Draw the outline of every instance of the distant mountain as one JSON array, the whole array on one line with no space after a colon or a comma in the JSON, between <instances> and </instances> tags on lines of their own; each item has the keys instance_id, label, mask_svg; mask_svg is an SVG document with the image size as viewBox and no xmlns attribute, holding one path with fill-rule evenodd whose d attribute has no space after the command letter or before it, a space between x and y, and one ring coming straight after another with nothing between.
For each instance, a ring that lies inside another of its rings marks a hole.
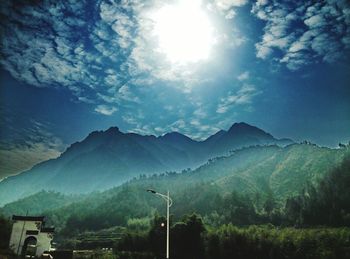
<instances>
[{"instance_id":1,"label":"distant mountain","mask_svg":"<svg viewBox=\"0 0 350 259\"><path fill-rule=\"evenodd\" d=\"M275 139L272 135L258 128L245 123L234 123L227 132L222 130L218 132L203 142L212 149L213 153L222 154L230 150L239 148L254 145L279 144L280 140ZM288 144L292 143L291 139Z\"/></svg>"},{"instance_id":2,"label":"distant mountain","mask_svg":"<svg viewBox=\"0 0 350 259\"><path fill-rule=\"evenodd\" d=\"M260 129L245 123L236 123L227 131L222 130L203 141L196 141L180 133L172 132L159 137L138 135L133 133L123 133L116 126L104 131L95 131L89 134L83 141L72 144L60 157L40 163L29 170L15 176L10 177L0 182L0 205L19 199L42 190L55 190L66 194L77 193L88 193L92 191L107 189L120 184L141 174L151 174L197 167L204 163L210 158L228 153L229 151L253 145L268 145L273 144L282 145L291 144L292 140L279 140Z\"/></svg>"},{"instance_id":3,"label":"distant mountain","mask_svg":"<svg viewBox=\"0 0 350 259\"><path fill-rule=\"evenodd\" d=\"M168 172L157 176L141 177L115 188L99 193L88 194L85 199L80 200L72 204L61 202L66 200L56 194L47 195L46 199L41 192L18 202L10 203L3 208L3 214L7 215L28 209L32 214L33 200L37 201L38 208L43 207L48 204L47 199L57 207L51 207L51 211L46 211L45 215L52 219L52 223L62 229L70 220L90 230L126 224L126 219L149 216L155 208L161 211L165 210L163 201L146 193L146 189L154 189L163 193L169 190L174 201L172 212L176 218L187 213L198 212L204 217L209 216L216 212L223 216L225 209L233 205L225 202L225 197L231 197L233 192L243 195L248 195L249 199L254 201L254 207L261 212L267 199L274 199L277 210L283 208L287 198L296 196L309 184L316 185L329 172L341 164L344 158L349 157L350 149L336 149L324 148L309 144L294 144L284 147L279 147L275 145L244 148L234 151L229 155L211 159L206 163L195 170L190 170L177 174Z\"/></svg>"}]
</instances>

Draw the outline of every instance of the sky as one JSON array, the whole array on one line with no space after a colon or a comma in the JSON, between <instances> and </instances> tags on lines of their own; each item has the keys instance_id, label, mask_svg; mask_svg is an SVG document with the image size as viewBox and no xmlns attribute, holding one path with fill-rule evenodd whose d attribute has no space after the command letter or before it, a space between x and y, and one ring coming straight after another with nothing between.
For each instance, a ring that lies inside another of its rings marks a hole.
<instances>
[{"instance_id":1,"label":"sky","mask_svg":"<svg viewBox=\"0 0 350 259\"><path fill-rule=\"evenodd\" d=\"M171 131L178 131L200 141L221 129L227 130L234 122L245 122L258 127L279 138L287 137L297 141L309 140L319 145L334 147L340 142L349 143L350 136L350 2L337 0L320 1L234 0L149 0L118 1L108 0L23 1L1 0L0 5L0 179L23 171L41 161L56 157L71 144L85 138L91 131L107 129L117 125L121 131L158 136Z\"/></svg>"}]
</instances>

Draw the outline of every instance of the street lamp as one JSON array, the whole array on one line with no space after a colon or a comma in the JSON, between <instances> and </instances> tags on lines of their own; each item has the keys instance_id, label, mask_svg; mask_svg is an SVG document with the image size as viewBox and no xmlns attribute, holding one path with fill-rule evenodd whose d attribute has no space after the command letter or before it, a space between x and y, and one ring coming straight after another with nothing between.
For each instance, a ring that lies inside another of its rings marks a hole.
<instances>
[{"instance_id":1,"label":"street lamp","mask_svg":"<svg viewBox=\"0 0 350 259\"><path fill-rule=\"evenodd\" d=\"M167 232L166 249L166 259L169 259L169 208L172 206L173 202L169 195L169 191L168 190L167 195L159 193L154 190L150 189L148 189L147 192L149 192L153 194L157 195L164 199L167 203Z\"/></svg>"}]
</instances>

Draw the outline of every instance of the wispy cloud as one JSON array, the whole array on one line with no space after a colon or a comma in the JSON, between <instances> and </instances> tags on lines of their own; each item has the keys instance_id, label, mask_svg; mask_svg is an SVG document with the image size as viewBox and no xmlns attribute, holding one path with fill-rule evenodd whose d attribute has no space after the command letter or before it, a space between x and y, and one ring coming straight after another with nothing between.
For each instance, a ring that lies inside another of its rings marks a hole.
<instances>
[{"instance_id":1,"label":"wispy cloud","mask_svg":"<svg viewBox=\"0 0 350 259\"><path fill-rule=\"evenodd\" d=\"M248 80L250 75L249 72L250 71L246 71L244 72L237 77L237 78L239 81L243 81Z\"/></svg>"},{"instance_id":2,"label":"wispy cloud","mask_svg":"<svg viewBox=\"0 0 350 259\"><path fill-rule=\"evenodd\" d=\"M111 2L103 0L94 2L88 1L58 1L54 4L37 2L36 4L19 4L15 1L3 0L0 11L3 18L1 29L2 40L1 45L2 58L0 64L16 78L29 84L41 87L62 87L70 89L81 101L94 99L99 94L106 96L111 96L109 87L120 87L130 80L136 85L142 81L150 83L154 79L161 80L165 83L170 82L187 92L189 86L201 83L204 79L199 74L203 66L195 63L187 66L171 64L156 47L157 38L153 31L154 27L153 13L166 3L160 0ZM216 30L216 43L240 45L244 40L237 32L231 36L225 32ZM216 0L214 5L221 10L229 10L246 4L247 0ZM202 1L204 9L206 1Z\"/></svg>"},{"instance_id":3,"label":"wispy cloud","mask_svg":"<svg viewBox=\"0 0 350 259\"><path fill-rule=\"evenodd\" d=\"M230 91L227 96L221 98L220 102L218 105L216 112L222 114L222 113L226 113L228 111L232 108L238 105L246 105L251 103L253 97L261 93L261 92L257 90L255 86L251 84L244 83L242 87L236 92L234 92Z\"/></svg>"},{"instance_id":4,"label":"wispy cloud","mask_svg":"<svg viewBox=\"0 0 350 259\"><path fill-rule=\"evenodd\" d=\"M118 109L112 106L104 105L98 105L95 109L95 111L101 114L109 116L116 112L117 110Z\"/></svg>"},{"instance_id":5,"label":"wispy cloud","mask_svg":"<svg viewBox=\"0 0 350 259\"><path fill-rule=\"evenodd\" d=\"M345 57L349 57L350 46L349 42L350 36L350 4L345 1L326 1L311 2L307 1L302 3L296 2L264 1L257 1L253 6L252 13L262 20L266 22L264 29L264 34L260 42L256 43L256 55L258 58L265 59L273 55L274 59L284 64L291 70L296 70L308 64L315 63L322 61L330 63Z\"/></svg>"},{"instance_id":6,"label":"wispy cloud","mask_svg":"<svg viewBox=\"0 0 350 259\"><path fill-rule=\"evenodd\" d=\"M243 6L247 4L248 2L248 0L214 0L213 3L214 8L223 13L226 19L233 19L236 15L236 13L235 8Z\"/></svg>"},{"instance_id":7,"label":"wispy cloud","mask_svg":"<svg viewBox=\"0 0 350 259\"><path fill-rule=\"evenodd\" d=\"M114 87L120 88L130 78L124 67L130 51L134 29L134 23L127 4L111 5L106 1L91 3L87 1L69 2L59 1L54 4L46 4L38 2L34 4L21 4L11 1L3 1L0 10L2 17L1 34L3 39L1 43L1 66L7 70L17 79L38 87L61 87L70 89L81 102L96 100L105 101L99 98L98 94L114 97L109 88ZM106 111L99 106L96 106L96 111ZM91 12L97 15L91 16Z\"/></svg>"}]
</instances>

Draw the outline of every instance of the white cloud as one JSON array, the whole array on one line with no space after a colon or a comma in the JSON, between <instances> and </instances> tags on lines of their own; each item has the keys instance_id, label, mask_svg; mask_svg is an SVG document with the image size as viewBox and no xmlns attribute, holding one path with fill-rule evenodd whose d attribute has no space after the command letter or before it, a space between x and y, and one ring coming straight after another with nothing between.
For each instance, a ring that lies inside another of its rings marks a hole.
<instances>
[{"instance_id":1,"label":"white cloud","mask_svg":"<svg viewBox=\"0 0 350 259\"><path fill-rule=\"evenodd\" d=\"M225 17L227 19L233 19L236 15L236 11L235 10L232 10L228 11Z\"/></svg>"},{"instance_id":2,"label":"white cloud","mask_svg":"<svg viewBox=\"0 0 350 259\"><path fill-rule=\"evenodd\" d=\"M118 91L118 97L123 100L131 102L139 103L140 101L139 97L133 94L129 86L127 85L123 85Z\"/></svg>"},{"instance_id":3,"label":"white cloud","mask_svg":"<svg viewBox=\"0 0 350 259\"><path fill-rule=\"evenodd\" d=\"M273 0L275 1L258 1L254 4L251 12L260 19L266 21L264 29L264 33L260 42L256 43L256 54L257 58L266 59L274 54L273 59L285 64L290 70L296 70L306 65L323 61L330 63L334 62L349 55L349 45L347 40L350 34L350 3L343 1L339 2L335 1L330 1L315 2L311 4L307 2L303 4L297 3L286 3ZM300 26L303 22L306 26ZM279 49L279 53L275 51Z\"/></svg>"},{"instance_id":4,"label":"white cloud","mask_svg":"<svg viewBox=\"0 0 350 259\"><path fill-rule=\"evenodd\" d=\"M152 18L152 12L164 5L164 1L154 0L147 2L139 0L118 2L102 0L93 5L87 1L80 1L67 4L60 1L54 4L23 5L19 8L15 2L8 0L3 0L0 12L3 18L2 25L2 53L6 58L0 60L0 64L16 78L21 81L40 87L62 87L70 89L80 101L89 101L93 99L114 101L118 99L115 92L105 90L111 87L119 87L129 80L133 85L153 84L156 80L171 84L184 92L189 92L192 87L201 83L206 80L201 74L207 63L194 63L187 66L171 64L157 48L157 37L153 34L154 22ZM233 47L239 47L246 39L235 29L230 32L215 30L215 44L229 45ZM247 4L248 0L218 0L213 4L221 10L226 10L221 19L233 18L235 14L235 8ZM91 11L98 15L92 17ZM203 0L203 7L207 1Z\"/></svg>"},{"instance_id":5,"label":"white cloud","mask_svg":"<svg viewBox=\"0 0 350 259\"><path fill-rule=\"evenodd\" d=\"M305 44L305 43L299 41L295 41L297 42L292 43L289 49L289 52L297 52L307 48Z\"/></svg>"},{"instance_id":6,"label":"white cloud","mask_svg":"<svg viewBox=\"0 0 350 259\"><path fill-rule=\"evenodd\" d=\"M16 79L38 87L59 87L70 90L79 101L91 104L95 112L108 116L113 115L118 111L124 115L123 120L140 132L153 131L149 118L145 119L137 110L143 108L149 112L157 114L157 120L163 116L158 132L161 128L168 130L176 129L189 133L196 128L203 134L208 131L205 121L209 119L210 108L214 111L216 107L201 107L192 103L189 97L194 86L209 82L213 78L208 78L207 70L212 61L196 63L185 66L171 64L157 48L157 38L152 31L154 24L150 13L155 9L167 4L160 0L111 1L101 0L93 4L89 1L78 1L67 4L63 1L58 1L53 4L40 2L36 5L23 4L20 8L15 1L4 0L0 7L0 15L3 19L1 29L1 55L6 58L0 59L1 66L12 74ZM226 1L222 0L213 2L213 8L205 10L230 27L222 26L215 29L215 43L218 48L237 48L247 41L235 25L225 19L230 19L239 14L236 8L248 4L247 0ZM175 88L174 95L179 94L184 102L180 104L175 101L170 103L161 101L162 96L168 94L170 88ZM157 99L161 111L154 111L143 103L144 97ZM167 120L164 112L171 114L171 121ZM208 1L203 0L203 9ZM242 96L239 102L247 101Z\"/></svg>"},{"instance_id":7,"label":"white cloud","mask_svg":"<svg viewBox=\"0 0 350 259\"><path fill-rule=\"evenodd\" d=\"M118 109L112 106L102 105L98 105L95 109L95 111L101 114L109 116L116 112L117 110Z\"/></svg>"},{"instance_id":8,"label":"white cloud","mask_svg":"<svg viewBox=\"0 0 350 259\"><path fill-rule=\"evenodd\" d=\"M255 43L255 46L257 50L256 56L259 58L264 59L266 59L272 52L272 48L265 45L261 43L257 43L256 45Z\"/></svg>"},{"instance_id":9,"label":"white cloud","mask_svg":"<svg viewBox=\"0 0 350 259\"><path fill-rule=\"evenodd\" d=\"M237 77L238 80L240 81L244 81L249 79L249 71L246 71L244 72Z\"/></svg>"},{"instance_id":10,"label":"white cloud","mask_svg":"<svg viewBox=\"0 0 350 259\"><path fill-rule=\"evenodd\" d=\"M200 121L196 119L192 119L190 122L191 125L196 126L200 126L201 125Z\"/></svg>"},{"instance_id":11,"label":"white cloud","mask_svg":"<svg viewBox=\"0 0 350 259\"><path fill-rule=\"evenodd\" d=\"M237 92L233 93L232 91L228 93L228 95L222 98L221 98L220 102L217 107L216 112L222 114L222 113L226 113L228 111L233 107L240 105L247 105L251 103L254 96L255 96L261 93L261 92L256 89L254 85L250 84L244 83L240 89Z\"/></svg>"},{"instance_id":12,"label":"white cloud","mask_svg":"<svg viewBox=\"0 0 350 259\"><path fill-rule=\"evenodd\" d=\"M221 10L226 11L232 8L233 7L238 7L246 5L248 2L248 0L215 0L215 5Z\"/></svg>"},{"instance_id":13,"label":"white cloud","mask_svg":"<svg viewBox=\"0 0 350 259\"><path fill-rule=\"evenodd\" d=\"M201 107L197 108L193 113L193 115L197 117L198 118L203 119L207 117L208 115L208 113L204 111L203 104L201 104Z\"/></svg>"},{"instance_id":14,"label":"white cloud","mask_svg":"<svg viewBox=\"0 0 350 259\"><path fill-rule=\"evenodd\" d=\"M224 18L228 20L233 19L237 14L236 9L237 7L241 7L247 4L248 2L248 0L214 0L212 4L208 4L208 9L212 11L215 10L222 15L223 15Z\"/></svg>"},{"instance_id":15,"label":"white cloud","mask_svg":"<svg viewBox=\"0 0 350 259\"><path fill-rule=\"evenodd\" d=\"M322 14L318 14L304 20L304 22L308 27L312 28L325 26L326 25L326 21Z\"/></svg>"},{"instance_id":16,"label":"white cloud","mask_svg":"<svg viewBox=\"0 0 350 259\"><path fill-rule=\"evenodd\" d=\"M173 131L177 131L181 132L182 129L186 129L186 122L182 119L180 119L176 121L169 125L171 126L169 128Z\"/></svg>"}]
</instances>

